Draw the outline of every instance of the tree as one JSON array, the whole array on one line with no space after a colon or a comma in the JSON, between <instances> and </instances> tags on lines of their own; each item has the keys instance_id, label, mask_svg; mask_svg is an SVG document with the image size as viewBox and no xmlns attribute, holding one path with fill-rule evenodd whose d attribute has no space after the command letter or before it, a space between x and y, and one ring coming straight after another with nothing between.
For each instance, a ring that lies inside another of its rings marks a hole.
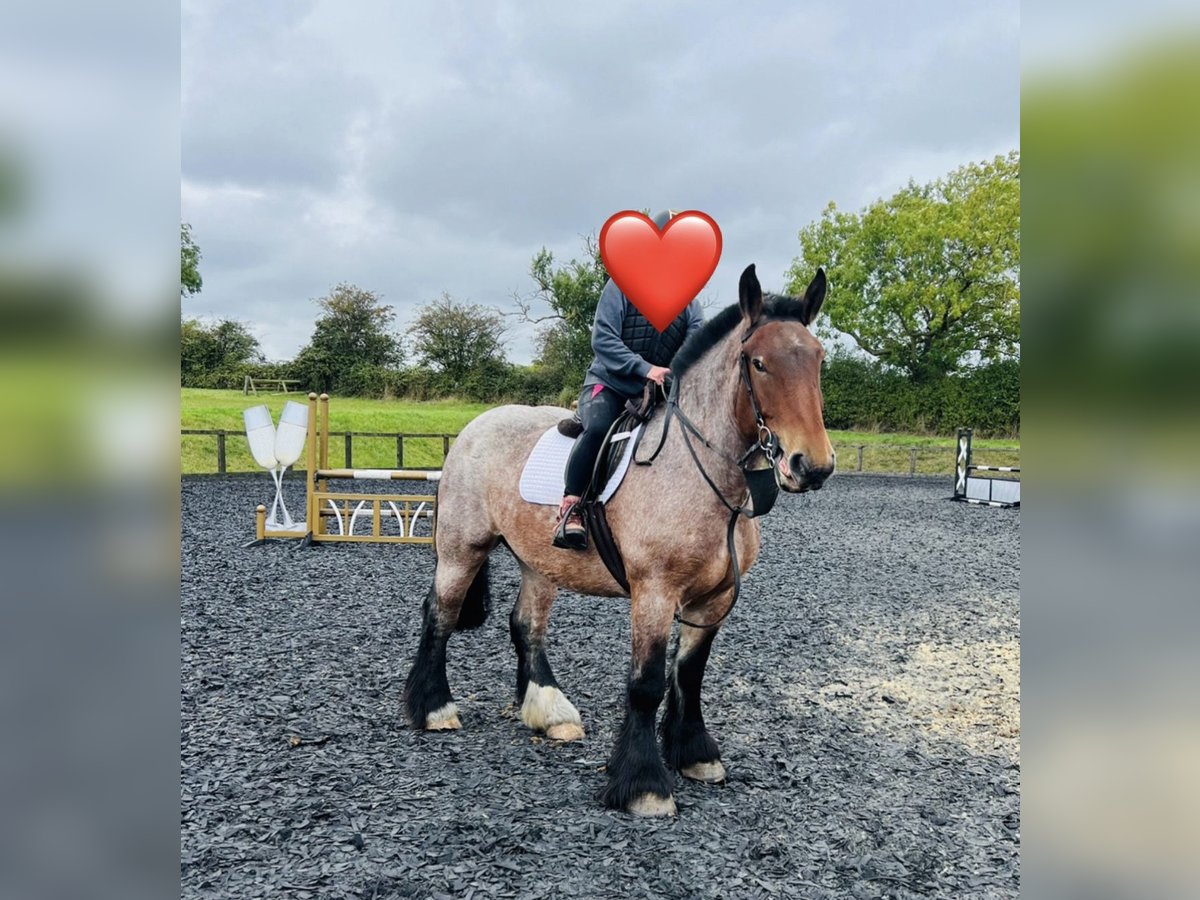
<instances>
[{"instance_id":1,"label":"tree","mask_svg":"<svg viewBox=\"0 0 1200 900\"><path fill-rule=\"evenodd\" d=\"M576 393L582 385L586 370L592 359L591 332L597 305L608 275L600 255L597 241L593 235L584 236L584 256L555 268L553 254L543 247L533 258L529 271L537 287L530 297L517 297L518 315L525 321L543 325L538 334L538 352L537 363L559 372L564 384ZM534 301L547 304L552 312L535 318L531 312Z\"/></svg>"},{"instance_id":2,"label":"tree","mask_svg":"<svg viewBox=\"0 0 1200 900\"><path fill-rule=\"evenodd\" d=\"M249 363L261 362L263 358L258 340L250 332L246 325L238 321L225 319L208 326L195 318L181 321L180 367L182 384L196 384L203 376Z\"/></svg>"},{"instance_id":3,"label":"tree","mask_svg":"<svg viewBox=\"0 0 1200 900\"><path fill-rule=\"evenodd\" d=\"M393 307L384 303L374 292L341 282L325 297L316 301L324 313L317 319L311 340L297 355L294 365L297 373L310 389L333 391L350 376L351 370L357 368L356 379L362 380L365 366L380 370L393 368L399 364L401 355L399 339L389 330L394 317Z\"/></svg>"},{"instance_id":4,"label":"tree","mask_svg":"<svg viewBox=\"0 0 1200 900\"><path fill-rule=\"evenodd\" d=\"M462 385L486 370L499 372L505 362L503 336L506 329L499 312L483 306L458 302L444 292L441 297L423 307L408 331L415 342L416 355L428 366L443 375L448 385Z\"/></svg>"},{"instance_id":5,"label":"tree","mask_svg":"<svg viewBox=\"0 0 1200 900\"><path fill-rule=\"evenodd\" d=\"M788 272L792 293L802 292L818 264L826 267L831 287L823 308L833 328L851 336L863 350L888 364L904 369L916 380L925 381L953 372L974 356L987 361L1019 353L1020 329L1020 208L1019 155L1016 151L987 163L969 164L928 185L910 184L889 199L878 201L857 214L843 213L830 203L820 219L800 231L801 252Z\"/></svg>"},{"instance_id":6,"label":"tree","mask_svg":"<svg viewBox=\"0 0 1200 900\"><path fill-rule=\"evenodd\" d=\"M181 226L181 296L190 296L200 292L202 285L202 279L199 272L199 264L201 257L201 251L192 236L190 224L184 222Z\"/></svg>"},{"instance_id":7,"label":"tree","mask_svg":"<svg viewBox=\"0 0 1200 900\"><path fill-rule=\"evenodd\" d=\"M30 193L28 172L13 148L7 142L0 146L0 221L14 219L29 208Z\"/></svg>"}]
</instances>

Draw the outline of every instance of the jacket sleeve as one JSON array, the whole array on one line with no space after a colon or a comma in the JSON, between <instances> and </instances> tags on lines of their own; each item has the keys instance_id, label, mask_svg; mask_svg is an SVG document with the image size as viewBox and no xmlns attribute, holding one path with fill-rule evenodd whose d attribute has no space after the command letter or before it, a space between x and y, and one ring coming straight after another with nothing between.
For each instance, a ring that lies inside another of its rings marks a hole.
<instances>
[{"instance_id":1,"label":"jacket sleeve","mask_svg":"<svg viewBox=\"0 0 1200 900\"><path fill-rule=\"evenodd\" d=\"M694 299L687 308L687 313L688 317L685 338L689 337L703 326L704 322L704 314L699 299Z\"/></svg>"},{"instance_id":2,"label":"jacket sleeve","mask_svg":"<svg viewBox=\"0 0 1200 900\"><path fill-rule=\"evenodd\" d=\"M650 363L629 349L621 339L625 299L613 281L609 279L602 292L597 308L592 333L591 345L597 359L605 369L616 375L634 375L646 379L651 369Z\"/></svg>"}]
</instances>

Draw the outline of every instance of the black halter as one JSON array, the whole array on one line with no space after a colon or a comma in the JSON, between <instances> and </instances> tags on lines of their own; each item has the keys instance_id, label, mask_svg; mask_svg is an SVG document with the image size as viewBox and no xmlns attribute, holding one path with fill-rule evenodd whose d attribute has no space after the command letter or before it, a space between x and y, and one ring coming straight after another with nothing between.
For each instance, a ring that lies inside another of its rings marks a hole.
<instances>
[{"instance_id":1,"label":"black halter","mask_svg":"<svg viewBox=\"0 0 1200 900\"><path fill-rule=\"evenodd\" d=\"M783 452L777 437L770 429L757 399L749 373L749 360L745 352L740 352L739 375L748 395L758 431L756 441L738 460L726 459L738 466L746 482L747 492L739 506L730 503L706 471L692 443L691 435L712 452L725 456L704 437L679 406L678 398L682 375L675 377L666 401L667 406L661 438L653 454L646 460L635 460L638 465L651 465L665 444L672 416L679 420L685 445L698 470L713 492L730 513L727 529L727 545L730 556L734 584L732 601L724 614L713 623L699 624L686 621L677 614L676 618L683 624L698 628L714 628L730 614L740 595L741 575L736 553L735 530L738 515L754 518L766 515L774 507L780 488L778 464ZM761 452L768 462L768 467L751 468L752 457ZM743 344L756 329L752 328L742 338Z\"/></svg>"}]
</instances>

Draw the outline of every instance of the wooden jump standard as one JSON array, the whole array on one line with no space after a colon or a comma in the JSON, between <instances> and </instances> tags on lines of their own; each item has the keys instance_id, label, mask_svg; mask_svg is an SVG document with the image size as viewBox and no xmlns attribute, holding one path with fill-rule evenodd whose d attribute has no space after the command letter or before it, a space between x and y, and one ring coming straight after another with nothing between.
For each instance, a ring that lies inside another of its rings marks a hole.
<instances>
[{"instance_id":1,"label":"wooden jump standard","mask_svg":"<svg viewBox=\"0 0 1200 900\"><path fill-rule=\"evenodd\" d=\"M436 482L440 479L441 471L398 469L364 469L332 468L328 466L329 442L329 396L310 392L306 447L306 488L305 521L294 530L271 529L266 524L266 507L260 504L256 509L256 539L251 545L260 544L269 539L302 539L303 546L318 542L412 543L432 544L435 521L436 495L334 492L329 490L327 481L339 479ZM360 519L370 521L370 533L354 534L354 528ZM422 518L431 523L427 534L416 535L416 525ZM396 533L385 534L382 527L385 520L393 520L397 525ZM336 531L330 531L330 521L336 522Z\"/></svg>"}]
</instances>

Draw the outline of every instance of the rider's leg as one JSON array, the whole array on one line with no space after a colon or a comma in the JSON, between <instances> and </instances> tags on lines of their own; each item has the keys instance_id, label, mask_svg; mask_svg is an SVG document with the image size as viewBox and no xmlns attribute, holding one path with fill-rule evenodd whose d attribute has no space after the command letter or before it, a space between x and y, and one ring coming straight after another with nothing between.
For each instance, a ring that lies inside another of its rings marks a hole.
<instances>
[{"instance_id":1,"label":"rider's leg","mask_svg":"<svg viewBox=\"0 0 1200 900\"><path fill-rule=\"evenodd\" d=\"M583 432L576 440L566 465L564 498L559 512L559 523L570 507L577 503L590 482L594 465L604 438L612 424L621 415L626 398L606 387L587 385L580 396L578 414L583 426ZM586 550L586 531L577 507L568 517L560 533L556 524L556 545Z\"/></svg>"},{"instance_id":2,"label":"rider's leg","mask_svg":"<svg viewBox=\"0 0 1200 900\"><path fill-rule=\"evenodd\" d=\"M602 442L613 422L620 416L626 401L625 397L604 386L596 393L596 386L588 385L584 389L579 402L579 414L583 427L583 432L577 440L566 463L564 496L580 497L586 489L591 479L593 468Z\"/></svg>"}]
</instances>

